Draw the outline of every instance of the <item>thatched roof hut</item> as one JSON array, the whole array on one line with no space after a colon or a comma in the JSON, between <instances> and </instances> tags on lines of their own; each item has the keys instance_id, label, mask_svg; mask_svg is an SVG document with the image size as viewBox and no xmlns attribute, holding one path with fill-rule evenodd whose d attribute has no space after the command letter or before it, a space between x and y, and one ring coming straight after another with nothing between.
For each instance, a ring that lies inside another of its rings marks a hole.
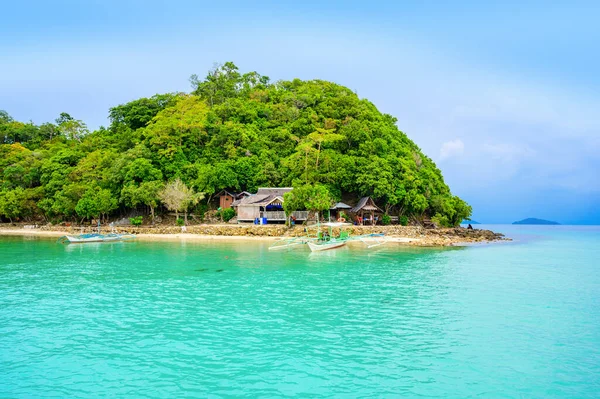
<instances>
[{"instance_id":1,"label":"thatched roof hut","mask_svg":"<svg viewBox=\"0 0 600 399\"><path fill-rule=\"evenodd\" d=\"M351 209L350 212L356 215L360 224L364 224L365 221L369 222L371 224L376 224L378 218L375 214L380 214L384 212L376 205L371 197L364 197L359 200L356 206ZM368 217L365 219L365 213Z\"/></svg>"}]
</instances>

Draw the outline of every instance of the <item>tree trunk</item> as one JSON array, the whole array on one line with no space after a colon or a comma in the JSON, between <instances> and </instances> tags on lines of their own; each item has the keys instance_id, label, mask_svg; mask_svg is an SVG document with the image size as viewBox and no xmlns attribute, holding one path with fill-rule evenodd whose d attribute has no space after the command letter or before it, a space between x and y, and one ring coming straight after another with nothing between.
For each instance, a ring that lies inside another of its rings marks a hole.
<instances>
[{"instance_id":1,"label":"tree trunk","mask_svg":"<svg viewBox=\"0 0 600 399\"><path fill-rule=\"evenodd\" d=\"M308 150L307 148L305 155L305 183L308 184Z\"/></svg>"},{"instance_id":2,"label":"tree trunk","mask_svg":"<svg viewBox=\"0 0 600 399\"><path fill-rule=\"evenodd\" d=\"M187 210L185 211L184 212L184 225L186 225L187 227L188 221L188 214Z\"/></svg>"},{"instance_id":3,"label":"tree trunk","mask_svg":"<svg viewBox=\"0 0 600 399\"><path fill-rule=\"evenodd\" d=\"M389 210L391 209L391 205L386 203L385 208L385 214L389 214Z\"/></svg>"},{"instance_id":4,"label":"tree trunk","mask_svg":"<svg viewBox=\"0 0 600 399\"><path fill-rule=\"evenodd\" d=\"M319 160L320 154L321 145L321 141L319 141L318 144L318 148L316 160L316 166L315 170L318 171Z\"/></svg>"},{"instance_id":5,"label":"tree trunk","mask_svg":"<svg viewBox=\"0 0 600 399\"><path fill-rule=\"evenodd\" d=\"M150 206L152 223L153 225L155 220L154 207Z\"/></svg>"}]
</instances>

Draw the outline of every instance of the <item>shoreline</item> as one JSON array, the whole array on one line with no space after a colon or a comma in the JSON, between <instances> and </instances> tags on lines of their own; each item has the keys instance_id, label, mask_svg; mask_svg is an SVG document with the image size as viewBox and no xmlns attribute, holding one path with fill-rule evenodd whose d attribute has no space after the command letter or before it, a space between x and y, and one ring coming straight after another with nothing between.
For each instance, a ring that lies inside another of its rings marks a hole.
<instances>
[{"instance_id":1,"label":"shoreline","mask_svg":"<svg viewBox=\"0 0 600 399\"><path fill-rule=\"evenodd\" d=\"M291 237L285 236L246 236L224 235L213 235L186 233L174 233L172 234L158 233L151 234L147 233L136 234L136 239L143 241L266 241L273 242ZM54 238L59 238L66 235L73 235L78 233L63 231L48 231L36 229L0 229L0 236L30 236ZM420 241L418 238L400 237L394 237L390 236L385 238L385 242L396 243L408 243Z\"/></svg>"},{"instance_id":2,"label":"shoreline","mask_svg":"<svg viewBox=\"0 0 600 399\"><path fill-rule=\"evenodd\" d=\"M197 225L188 227L187 232L181 232L179 227L172 226L148 227L117 227L114 232L121 233L135 234L138 240L150 242L175 242L179 241L210 242L220 241L225 242L273 242L278 240L300 236L306 234L303 227L289 228L279 225L262 226L246 225ZM383 233L385 242L409 246L429 247L472 246L476 244L487 244L495 242L504 242L512 240L489 230L468 230L464 228L428 229L412 226L347 226L352 235ZM58 238L63 236L94 232L95 228L84 227L44 226L36 228L27 228L16 226L0 226L0 236L29 236L53 238Z\"/></svg>"}]
</instances>

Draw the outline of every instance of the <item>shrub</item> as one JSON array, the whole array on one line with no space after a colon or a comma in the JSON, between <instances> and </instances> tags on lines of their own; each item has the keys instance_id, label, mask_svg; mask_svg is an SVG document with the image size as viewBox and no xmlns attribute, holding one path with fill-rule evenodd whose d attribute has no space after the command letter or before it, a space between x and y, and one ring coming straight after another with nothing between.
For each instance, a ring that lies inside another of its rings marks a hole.
<instances>
[{"instance_id":1,"label":"shrub","mask_svg":"<svg viewBox=\"0 0 600 399\"><path fill-rule=\"evenodd\" d=\"M385 214L382 217L381 221L383 225L390 225L391 223L391 219L389 215Z\"/></svg>"},{"instance_id":2,"label":"shrub","mask_svg":"<svg viewBox=\"0 0 600 399\"><path fill-rule=\"evenodd\" d=\"M130 223L135 226L141 226L143 222L143 217L141 216L135 216L137 217L133 217L129 218Z\"/></svg>"},{"instance_id":3,"label":"shrub","mask_svg":"<svg viewBox=\"0 0 600 399\"><path fill-rule=\"evenodd\" d=\"M203 221L204 221L206 212L208 211L208 205L203 203L199 203L201 204L198 204L195 210L195 213L200 220Z\"/></svg>"},{"instance_id":4,"label":"shrub","mask_svg":"<svg viewBox=\"0 0 600 399\"><path fill-rule=\"evenodd\" d=\"M177 226L184 226L185 222L184 219L180 218L179 217L176 221Z\"/></svg>"},{"instance_id":5,"label":"shrub","mask_svg":"<svg viewBox=\"0 0 600 399\"><path fill-rule=\"evenodd\" d=\"M451 223L446 215L441 215L438 212L433 218L432 216L431 221L434 223L439 227L451 227Z\"/></svg>"},{"instance_id":6,"label":"shrub","mask_svg":"<svg viewBox=\"0 0 600 399\"><path fill-rule=\"evenodd\" d=\"M399 223L403 226L407 226L408 224L408 217L403 215L399 217Z\"/></svg>"},{"instance_id":7,"label":"shrub","mask_svg":"<svg viewBox=\"0 0 600 399\"><path fill-rule=\"evenodd\" d=\"M232 208L227 208L221 211L221 216L224 221L227 222L233 218L236 214L234 209Z\"/></svg>"}]
</instances>

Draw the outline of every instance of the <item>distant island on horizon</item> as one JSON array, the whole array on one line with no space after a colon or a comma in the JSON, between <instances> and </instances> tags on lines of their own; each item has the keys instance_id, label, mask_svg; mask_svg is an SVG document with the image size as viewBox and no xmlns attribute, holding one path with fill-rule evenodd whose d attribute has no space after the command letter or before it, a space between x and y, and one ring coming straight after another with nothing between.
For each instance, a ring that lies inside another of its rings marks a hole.
<instances>
[{"instance_id":1,"label":"distant island on horizon","mask_svg":"<svg viewBox=\"0 0 600 399\"><path fill-rule=\"evenodd\" d=\"M541 219L535 218L527 218L522 220L513 222L512 224L515 225L561 225L558 222Z\"/></svg>"}]
</instances>

